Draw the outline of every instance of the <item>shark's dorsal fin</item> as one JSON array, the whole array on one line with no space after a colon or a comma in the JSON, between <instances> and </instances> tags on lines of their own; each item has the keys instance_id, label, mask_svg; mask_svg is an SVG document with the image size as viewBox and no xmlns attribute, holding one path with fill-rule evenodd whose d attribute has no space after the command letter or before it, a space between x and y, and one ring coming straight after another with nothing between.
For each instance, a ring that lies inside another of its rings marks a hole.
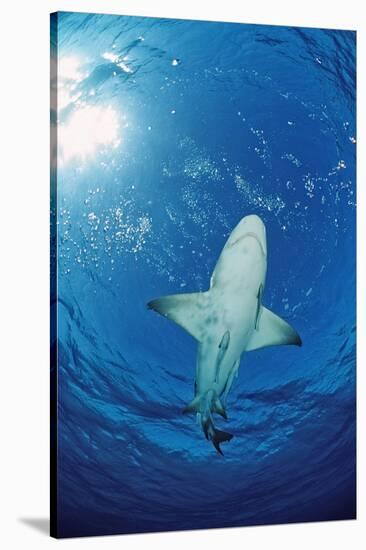
<instances>
[{"instance_id":1,"label":"shark's dorsal fin","mask_svg":"<svg viewBox=\"0 0 366 550\"><path fill-rule=\"evenodd\" d=\"M175 322L187 331L191 335L200 342L205 328L205 324L207 317L207 309L209 306L208 292L199 292L201 293L181 294L166 296L152 300L146 306Z\"/></svg>"},{"instance_id":2,"label":"shark's dorsal fin","mask_svg":"<svg viewBox=\"0 0 366 550\"><path fill-rule=\"evenodd\" d=\"M302 344L300 336L288 323L266 308L262 306L257 330L254 330L249 341L245 347L245 351L250 351L273 345L289 345L291 344L301 346Z\"/></svg>"}]
</instances>

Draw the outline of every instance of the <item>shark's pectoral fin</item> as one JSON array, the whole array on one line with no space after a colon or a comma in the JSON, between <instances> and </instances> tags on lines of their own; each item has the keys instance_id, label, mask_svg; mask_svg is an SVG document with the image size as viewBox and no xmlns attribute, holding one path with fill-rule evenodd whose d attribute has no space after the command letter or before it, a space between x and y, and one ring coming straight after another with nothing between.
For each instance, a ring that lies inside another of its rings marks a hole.
<instances>
[{"instance_id":1,"label":"shark's pectoral fin","mask_svg":"<svg viewBox=\"0 0 366 550\"><path fill-rule=\"evenodd\" d=\"M255 323L255 330L258 330L260 317L263 309L261 304L263 291L263 286L261 283L258 290L257 299L257 305Z\"/></svg>"},{"instance_id":2,"label":"shark's pectoral fin","mask_svg":"<svg viewBox=\"0 0 366 550\"><path fill-rule=\"evenodd\" d=\"M250 351L269 346L276 345L289 345L291 344L301 346L302 342L299 335L288 323L266 308L262 306L257 330L253 331L251 338L245 347L245 351Z\"/></svg>"},{"instance_id":3,"label":"shark's pectoral fin","mask_svg":"<svg viewBox=\"0 0 366 550\"><path fill-rule=\"evenodd\" d=\"M147 305L147 307L157 312L178 324L197 340L201 342L205 324L205 320L207 316L208 298L208 292L201 293L181 294L166 296L152 300Z\"/></svg>"}]
</instances>

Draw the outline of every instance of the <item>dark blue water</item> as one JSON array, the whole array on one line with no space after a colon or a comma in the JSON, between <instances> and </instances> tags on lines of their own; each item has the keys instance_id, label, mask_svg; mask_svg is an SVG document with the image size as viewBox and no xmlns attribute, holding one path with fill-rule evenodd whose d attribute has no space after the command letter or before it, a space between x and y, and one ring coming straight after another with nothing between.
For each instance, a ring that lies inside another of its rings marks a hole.
<instances>
[{"instance_id":1,"label":"dark blue water","mask_svg":"<svg viewBox=\"0 0 366 550\"><path fill-rule=\"evenodd\" d=\"M57 204L58 236L58 523L60 536L89 535L355 518L355 32L63 13L58 16L59 89L59 150ZM219 419L216 425L234 434L232 442L223 445L224 457L215 452L192 417L182 415L182 409L193 396L196 342L179 327L145 308L148 301L158 296L207 289L213 268L229 234L243 216L258 213L267 227L268 269L263 303L298 329L304 346L268 348L245 354L228 402L229 422Z\"/></svg>"}]
</instances>

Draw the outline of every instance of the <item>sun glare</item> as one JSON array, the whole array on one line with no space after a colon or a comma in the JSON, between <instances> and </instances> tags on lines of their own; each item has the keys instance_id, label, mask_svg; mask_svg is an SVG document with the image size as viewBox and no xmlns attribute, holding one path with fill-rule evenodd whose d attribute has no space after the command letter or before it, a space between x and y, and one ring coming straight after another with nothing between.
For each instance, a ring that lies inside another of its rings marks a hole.
<instances>
[{"instance_id":1,"label":"sun glare","mask_svg":"<svg viewBox=\"0 0 366 550\"><path fill-rule=\"evenodd\" d=\"M63 79L67 79L72 80L77 82L81 80L83 76L82 72L80 68L81 63L78 57L72 56L67 56L59 58L58 69L58 78Z\"/></svg>"},{"instance_id":2,"label":"sun glare","mask_svg":"<svg viewBox=\"0 0 366 550\"><path fill-rule=\"evenodd\" d=\"M59 113L65 108L76 101L81 95L77 88L78 84L88 75L81 68L81 61L78 57L72 56L64 56L59 59L58 66L58 96L57 100L58 110Z\"/></svg>"},{"instance_id":3,"label":"sun glare","mask_svg":"<svg viewBox=\"0 0 366 550\"><path fill-rule=\"evenodd\" d=\"M64 164L75 158L84 161L89 157L95 154L106 146L115 147L119 146L119 126L116 112L111 107L89 106L84 106L77 109L71 116L67 123L59 125L59 133L58 137L59 149L59 159Z\"/></svg>"},{"instance_id":4,"label":"sun glare","mask_svg":"<svg viewBox=\"0 0 366 550\"><path fill-rule=\"evenodd\" d=\"M114 63L126 73L133 73L133 69L126 64L125 61L127 61L127 56L125 56L122 60L121 57L113 53L109 52L104 52L106 53L102 54L102 58L113 63Z\"/></svg>"}]
</instances>

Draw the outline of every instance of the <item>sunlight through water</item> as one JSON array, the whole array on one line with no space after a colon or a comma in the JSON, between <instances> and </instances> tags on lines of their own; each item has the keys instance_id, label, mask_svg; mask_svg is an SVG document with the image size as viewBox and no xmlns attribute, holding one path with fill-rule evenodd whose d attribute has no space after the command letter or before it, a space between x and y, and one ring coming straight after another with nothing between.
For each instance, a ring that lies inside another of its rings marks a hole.
<instances>
[{"instance_id":1,"label":"sunlight through water","mask_svg":"<svg viewBox=\"0 0 366 550\"><path fill-rule=\"evenodd\" d=\"M84 161L99 150L107 146L116 147L120 144L118 118L115 110L110 107L94 106L82 106L72 114L67 123L59 126L59 156L60 160L63 164L68 162L72 159L77 158Z\"/></svg>"}]
</instances>

